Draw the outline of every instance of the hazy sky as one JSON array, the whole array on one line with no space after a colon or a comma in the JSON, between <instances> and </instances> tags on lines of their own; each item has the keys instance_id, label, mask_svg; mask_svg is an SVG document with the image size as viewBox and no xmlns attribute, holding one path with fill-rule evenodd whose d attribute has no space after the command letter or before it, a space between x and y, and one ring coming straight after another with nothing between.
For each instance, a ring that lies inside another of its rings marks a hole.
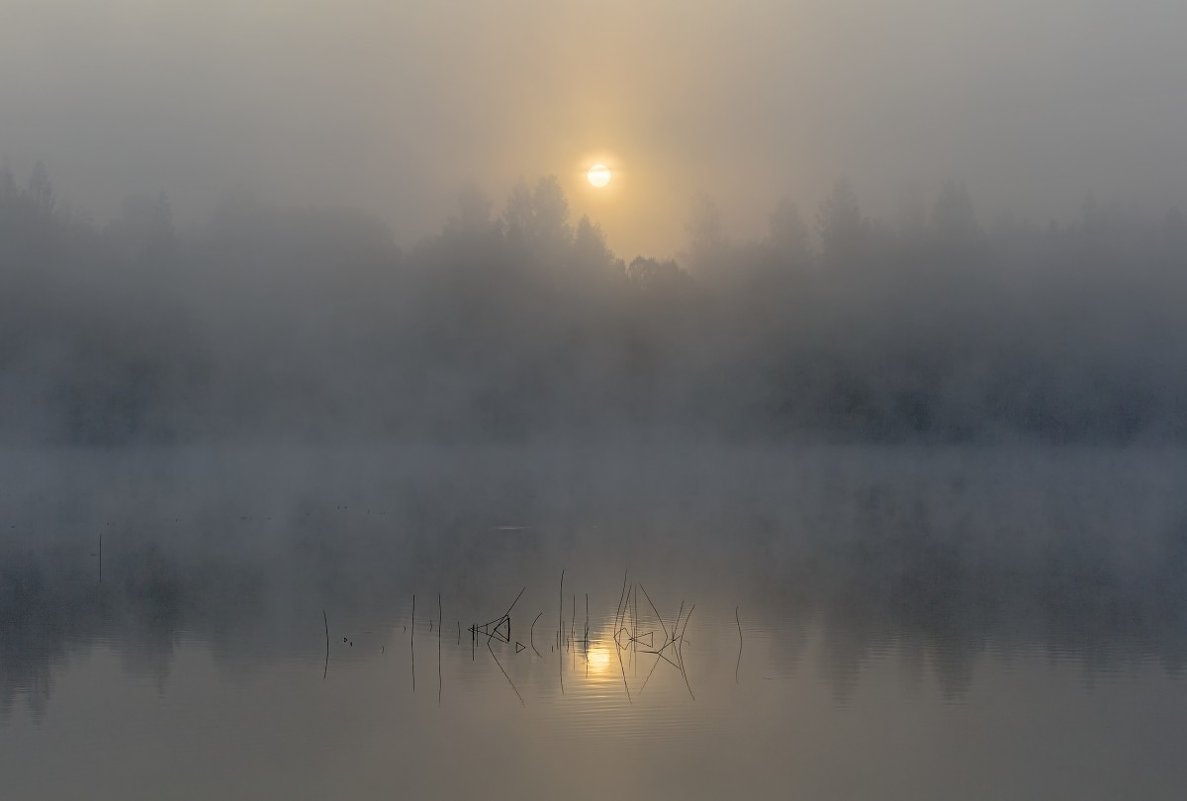
<instances>
[{"instance_id":1,"label":"hazy sky","mask_svg":"<svg viewBox=\"0 0 1187 801\"><path fill-rule=\"evenodd\" d=\"M575 216L587 211L605 227L611 246L628 258L640 251L663 254L680 249L687 213L697 195L715 196L737 234L757 233L778 196L790 194L809 216L836 176L847 175L871 211L892 215L896 199L913 192L930 196L947 177L966 182L984 220L1006 208L1039 218L1074 214L1087 192L1152 211L1187 202L1187 5L1180 0L825 0L714 2L707 0L407 0L0 0L0 156L20 175L38 158L47 162L60 194L101 221L131 192L166 190L183 222L201 219L221 192L244 186L279 202L358 205L380 214L404 244L441 226L461 185L472 179L501 204L515 179L556 173L569 192ZM597 193L584 183L581 171L596 158L620 168L611 191Z\"/></svg>"}]
</instances>

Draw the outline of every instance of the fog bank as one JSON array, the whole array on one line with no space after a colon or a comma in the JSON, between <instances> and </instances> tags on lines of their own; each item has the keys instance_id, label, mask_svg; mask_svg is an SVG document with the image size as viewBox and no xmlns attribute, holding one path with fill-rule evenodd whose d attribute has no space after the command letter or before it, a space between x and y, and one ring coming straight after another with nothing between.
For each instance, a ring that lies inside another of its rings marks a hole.
<instances>
[{"instance_id":1,"label":"fog bank","mask_svg":"<svg viewBox=\"0 0 1187 801\"><path fill-rule=\"evenodd\" d=\"M1180 310L1187 295L1187 226L1178 212L1147 219L1089 203L1073 225L981 224L967 190L952 183L920 212L891 224L865 214L855 191L841 181L821 205L812 226L788 200L774 207L766 235L750 241L731 238L711 202L700 206L690 222L687 252L680 262L640 256L628 262L611 252L599 227L583 217L574 224L566 196L554 178L519 186L500 208L475 191L466 194L440 233L402 251L383 224L362 212L324 207L281 208L233 195L198 229L178 230L165 196L131 196L116 222L99 227L62 212L44 167L22 182L0 175L0 430L6 442L100 444L236 441L542 441L648 437L738 441L978 441L1022 438L1050 442L1179 441L1187 430L1184 363L1187 329Z\"/></svg>"}]
</instances>

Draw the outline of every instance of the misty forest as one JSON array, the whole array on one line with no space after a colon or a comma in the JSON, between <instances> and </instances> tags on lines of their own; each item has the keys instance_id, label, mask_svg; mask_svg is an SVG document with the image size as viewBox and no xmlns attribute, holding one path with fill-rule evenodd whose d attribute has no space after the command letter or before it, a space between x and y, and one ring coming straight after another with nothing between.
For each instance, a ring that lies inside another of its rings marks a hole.
<instances>
[{"instance_id":1,"label":"misty forest","mask_svg":"<svg viewBox=\"0 0 1187 801\"><path fill-rule=\"evenodd\" d=\"M845 180L809 215L785 199L770 212L768 234L752 242L732 238L712 200L694 203L680 259L617 257L588 217L573 222L556 179L518 184L500 208L475 188L465 191L440 233L402 250L379 220L352 209L273 206L244 193L226 195L203 225L179 231L165 195L129 197L115 221L97 226L56 198L46 168L39 163L25 181L0 174L0 432L6 441L103 445L239 440L533 441L553 437L677 436L730 441L950 442L1013 441L1120 443L1179 440L1187 431L1187 328L1179 302L1187 289L1187 224L1177 210L1146 219L1088 199L1074 222L1039 224L1003 217L985 225L964 186L949 182L931 204L910 203L893 223L868 217Z\"/></svg>"}]
</instances>

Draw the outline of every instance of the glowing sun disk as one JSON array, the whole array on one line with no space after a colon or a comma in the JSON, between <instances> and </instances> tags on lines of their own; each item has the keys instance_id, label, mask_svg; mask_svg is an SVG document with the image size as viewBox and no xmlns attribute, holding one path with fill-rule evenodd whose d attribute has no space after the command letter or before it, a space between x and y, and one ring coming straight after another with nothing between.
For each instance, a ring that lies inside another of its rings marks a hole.
<instances>
[{"instance_id":1,"label":"glowing sun disk","mask_svg":"<svg viewBox=\"0 0 1187 801\"><path fill-rule=\"evenodd\" d=\"M602 188L608 185L612 178L612 173L609 167L602 163L598 163L590 167L586 175L587 179L591 185L597 188Z\"/></svg>"}]
</instances>

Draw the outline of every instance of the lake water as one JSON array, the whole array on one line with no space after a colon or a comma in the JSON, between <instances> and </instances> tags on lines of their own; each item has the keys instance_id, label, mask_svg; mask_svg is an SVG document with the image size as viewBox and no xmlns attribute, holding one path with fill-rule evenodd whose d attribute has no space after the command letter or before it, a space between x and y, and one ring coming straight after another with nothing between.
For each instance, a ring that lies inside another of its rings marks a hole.
<instances>
[{"instance_id":1,"label":"lake water","mask_svg":"<svg viewBox=\"0 0 1187 801\"><path fill-rule=\"evenodd\" d=\"M641 443L629 449L165 450L129 452L28 451L0 456L0 799L334 799L413 798L1182 799L1187 789L1187 458L1170 451L1086 449L660 449Z\"/></svg>"}]
</instances>

